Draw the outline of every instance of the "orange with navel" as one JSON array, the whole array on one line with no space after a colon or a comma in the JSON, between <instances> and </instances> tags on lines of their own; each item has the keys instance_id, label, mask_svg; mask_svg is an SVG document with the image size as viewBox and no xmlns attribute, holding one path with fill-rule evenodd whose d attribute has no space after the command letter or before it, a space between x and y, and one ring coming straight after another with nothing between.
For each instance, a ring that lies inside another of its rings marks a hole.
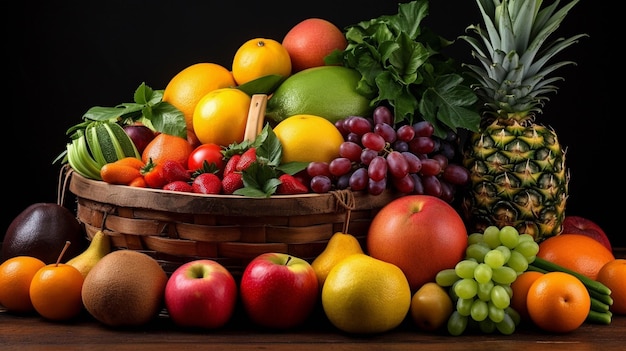
<instances>
[{"instance_id":1,"label":"orange with navel","mask_svg":"<svg viewBox=\"0 0 626 351\"><path fill-rule=\"evenodd\" d=\"M606 263L615 259L613 253L607 249L604 245L592 238L581 234L570 234L551 237L539 243L539 251L536 256L557 264L586 276L595 280L599 271Z\"/></svg>"},{"instance_id":2,"label":"orange with navel","mask_svg":"<svg viewBox=\"0 0 626 351\"><path fill-rule=\"evenodd\" d=\"M215 63L204 62L194 64L185 68L175 75L168 83L164 90L162 100L171 104L180 110L184 115L188 131L194 132L192 122L194 109L198 101L209 92L216 89L235 86L236 84L231 72L224 67Z\"/></svg>"},{"instance_id":3,"label":"orange with navel","mask_svg":"<svg viewBox=\"0 0 626 351\"><path fill-rule=\"evenodd\" d=\"M343 51L347 46L347 40L343 32L334 24L327 20L319 18L308 18L298 23L288 31L282 41L282 45L286 48L289 53L291 60L293 73L309 68L325 65L324 58L336 50Z\"/></svg>"},{"instance_id":4,"label":"orange with navel","mask_svg":"<svg viewBox=\"0 0 626 351\"><path fill-rule=\"evenodd\" d=\"M232 64L232 74L237 84L241 85L253 80L269 75L279 75L286 78L291 74L292 68L289 53L281 43L273 39L265 38L255 38L247 41L239 47L234 56Z\"/></svg>"},{"instance_id":5,"label":"orange with navel","mask_svg":"<svg viewBox=\"0 0 626 351\"><path fill-rule=\"evenodd\" d=\"M527 296L527 306L529 315L535 325L546 331L560 333L570 332L581 326L585 321L589 312L591 304L590 296L586 287L579 279L570 274L562 272L548 272L534 281L529 288Z\"/></svg>"}]
</instances>

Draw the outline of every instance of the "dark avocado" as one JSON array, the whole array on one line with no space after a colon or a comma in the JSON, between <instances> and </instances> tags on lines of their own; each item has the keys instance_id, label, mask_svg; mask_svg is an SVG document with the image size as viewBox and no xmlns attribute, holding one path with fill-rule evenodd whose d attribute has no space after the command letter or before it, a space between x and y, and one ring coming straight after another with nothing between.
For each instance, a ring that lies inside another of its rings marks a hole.
<instances>
[{"instance_id":1,"label":"dark avocado","mask_svg":"<svg viewBox=\"0 0 626 351\"><path fill-rule=\"evenodd\" d=\"M31 256L41 259L45 264L55 263L67 240L71 242L62 259L63 263L84 251L87 245L87 239L77 218L69 209L61 205L53 203L34 203L15 217L7 229L3 242L0 262L3 262L9 258L17 256Z\"/></svg>"}]
</instances>

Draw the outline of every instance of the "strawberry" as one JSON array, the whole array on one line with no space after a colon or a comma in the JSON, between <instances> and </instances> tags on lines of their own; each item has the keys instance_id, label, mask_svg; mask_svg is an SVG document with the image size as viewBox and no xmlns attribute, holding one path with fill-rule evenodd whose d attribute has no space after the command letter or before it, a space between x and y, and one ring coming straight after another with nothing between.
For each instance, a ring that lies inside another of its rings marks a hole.
<instances>
[{"instance_id":1,"label":"strawberry","mask_svg":"<svg viewBox=\"0 0 626 351\"><path fill-rule=\"evenodd\" d=\"M190 173L180 162L173 160L165 160L162 165L163 178L169 183L176 181L183 181L185 182L191 179Z\"/></svg>"},{"instance_id":2,"label":"strawberry","mask_svg":"<svg viewBox=\"0 0 626 351\"><path fill-rule=\"evenodd\" d=\"M300 194L308 192L308 187L302 183L295 177L289 174L282 174L278 179L282 182L278 186L276 190L276 194Z\"/></svg>"},{"instance_id":3,"label":"strawberry","mask_svg":"<svg viewBox=\"0 0 626 351\"><path fill-rule=\"evenodd\" d=\"M219 194L221 191L221 182L220 178L216 175L212 173L202 173L195 178L194 179L192 185L193 192L197 193L208 194Z\"/></svg>"},{"instance_id":4,"label":"strawberry","mask_svg":"<svg viewBox=\"0 0 626 351\"><path fill-rule=\"evenodd\" d=\"M163 190L177 191L182 192L193 192L193 188L188 182L180 180L179 180L168 183L163 188Z\"/></svg>"},{"instance_id":5,"label":"strawberry","mask_svg":"<svg viewBox=\"0 0 626 351\"><path fill-rule=\"evenodd\" d=\"M242 173L238 172L232 172L225 175L222 180L222 188L224 194L233 194L235 190L242 188L244 186Z\"/></svg>"},{"instance_id":6,"label":"strawberry","mask_svg":"<svg viewBox=\"0 0 626 351\"><path fill-rule=\"evenodd\" d=\"M228 160L224 168L223 172L224 176L236 170L236 166L237 164L241 158L241 154L233 154Z\"/></svg>"},{"instance_id":7,"label":"strawberry","mask_svg":"<svg viewBox=\"0 0 626 351\"><path fill-rule=\"evenodd\" d=\"M242 171L249 167L250 165L256 161L256 148L252 147L249 148L249 149L244 152L239 160L236 165L236 171Z\"/></svg>"}]
</instances>

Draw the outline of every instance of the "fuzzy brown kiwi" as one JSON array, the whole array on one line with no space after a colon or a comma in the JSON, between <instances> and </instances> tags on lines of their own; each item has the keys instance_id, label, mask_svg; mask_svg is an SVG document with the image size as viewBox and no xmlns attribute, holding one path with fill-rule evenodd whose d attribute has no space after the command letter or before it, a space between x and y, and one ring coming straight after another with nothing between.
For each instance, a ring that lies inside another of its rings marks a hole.
<instances>
[{"instance_id":1,"label":"fuzzy brown kiwi","mask_svg":"<svg viewBox=\"0 0 626 351\"><path fill-rule=\"evenodd\" d=\"M114 327L129 326L140 326L146 324L155 318L163 307L164 292L168 277L165 272L155 259L141 252L129 250L117 250L106 255L94 266L85 279L82 290L82 300L87 311L96 319L106 325Z\"/></svg>"}]
</instances>

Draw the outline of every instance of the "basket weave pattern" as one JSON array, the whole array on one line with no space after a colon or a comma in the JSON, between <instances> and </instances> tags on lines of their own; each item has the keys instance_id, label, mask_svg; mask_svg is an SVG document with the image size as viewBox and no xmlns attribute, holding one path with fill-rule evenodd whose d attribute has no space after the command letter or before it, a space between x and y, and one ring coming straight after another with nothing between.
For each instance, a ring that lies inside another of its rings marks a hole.
<instances>
[{"instance_id":1,"label":"basket weave pattern","mask_svg":"<svg viewBox=\"0 0 626 351\"><path fill-rule=\"evenodd\" d=\"M364 244L370 222L379 209L399 195L389 192L376 196L346 190L324 194L285 195L266 198L251 198L234 195L204 195L113 185L104 182L89 180L72 171L69 189L77 197L77 215L90 239L100 229L110 236L114 249L130 249L145 252L159 261L168 274L184 262L204 258L216 260L225 266L235 275L239 275L251 259L264 252L283 252L311 261L322 252L331 236L336 232L350 232Z\"/></svg>"}]
</instances>

